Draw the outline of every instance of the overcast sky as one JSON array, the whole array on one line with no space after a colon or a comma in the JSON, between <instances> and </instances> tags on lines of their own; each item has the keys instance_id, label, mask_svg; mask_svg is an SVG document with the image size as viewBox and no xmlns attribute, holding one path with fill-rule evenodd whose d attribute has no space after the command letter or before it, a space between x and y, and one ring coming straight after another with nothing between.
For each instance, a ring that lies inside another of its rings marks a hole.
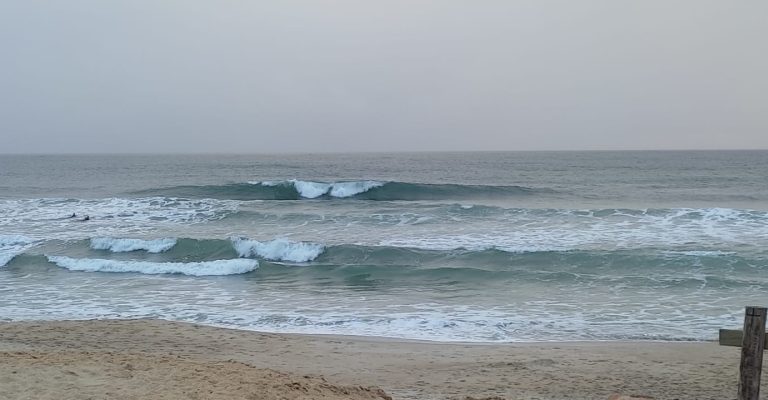
<instances>
[{"instance_id":1,"label":"overcast sky","mask_svg":"<svg viewBox=\"0 0 768 400\"><path fill-rule=\"evenodd\" d=\"M2 0L0 12L0 153L121 152L326 152L361 151L633 149L768 149L768 0L605 0L521 1L379 0L322 1L150 0Z\"/></svg>"}]
</instances>

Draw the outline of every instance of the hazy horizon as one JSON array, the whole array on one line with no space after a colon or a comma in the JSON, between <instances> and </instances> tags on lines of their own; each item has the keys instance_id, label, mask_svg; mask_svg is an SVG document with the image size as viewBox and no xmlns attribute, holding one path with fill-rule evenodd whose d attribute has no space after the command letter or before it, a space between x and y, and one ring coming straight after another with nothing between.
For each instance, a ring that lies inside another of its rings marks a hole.
<instances>
[{"instance_id":1,"label":"hazy horizon","mask_svg":"<svg viewBox=\"0 0 768 400\"><path fill-rule=\"evenodd\" d=\"M294 1L275 4L168 0L164 2L76 0L59 4L36 1L9 0L0 5L0 47L5 52L0 71L0 154L266 154L515 151L768 150L768 53L761 51L768 33L768 2L664 1L490 1L479 4L448 0L400 1L365 3L353 1Z\"/></svg>"},{"instance_id":2,"label":"hazy horizon","mask_svg":"<svg viewBox=\"0 0 768 400\"><path fill-rule=\"evenodd\" d=\"M316 154L321 155L359 155L370 154L374 155L393 154L418 154L485 153L620 153L624 152L631 153L677 152L681 153L734 152L768 152L768 148L743 149L734 148L730 149L596 149L534 150L416 150L382 151L371 150L359 151L285 151L263 152L132 152L70 152L6 153L0 152L0 156L161 156L165 155L172 156L272 156L287 155L291 156L312 155Z\"/></svg>"}]
</instances>

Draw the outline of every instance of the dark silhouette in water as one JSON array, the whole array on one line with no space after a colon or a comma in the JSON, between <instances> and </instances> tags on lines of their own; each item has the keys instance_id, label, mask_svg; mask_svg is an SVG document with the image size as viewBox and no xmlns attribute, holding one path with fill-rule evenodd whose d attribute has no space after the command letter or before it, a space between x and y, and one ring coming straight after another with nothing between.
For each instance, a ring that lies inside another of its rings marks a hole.
<instances>
[{"instance_id":1,"label":"dark silhouette in water","mask_svg":"<svg viewBox=\"0 0 768 400\"><path fill-rule=\"evenodd\" d=\"M90 219L91 218L87 215L80 221L89 221Z\"/></svg>"},{"instance_id":2,"label":"dark silhouette in water","mask_svg":"<svg viewBox=\"0 0 768 400\"><path fill-rule=\"evenodd\" d=\"M74 214L73 212L72 215L67 218L75 218L76 216L75 212Z\"/></svg>"}]
</instances>

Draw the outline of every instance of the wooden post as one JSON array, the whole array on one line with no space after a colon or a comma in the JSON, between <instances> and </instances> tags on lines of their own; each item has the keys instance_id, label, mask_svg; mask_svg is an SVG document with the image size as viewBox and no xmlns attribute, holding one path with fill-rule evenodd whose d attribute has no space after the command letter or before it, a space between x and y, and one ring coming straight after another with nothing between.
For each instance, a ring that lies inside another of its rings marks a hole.
<instances>
[{"instance_id":1,"label":"wooden post","mask_svg":"<svg viewBox=\"0 0 768 400\"><path fill-rule=\"evenodd\" d=\"M766 332L766 321L767 309L759 307L746 307L741 352L740 377L738 393L738 400L759 400L759 394L763 352L765 348Z\"/></svg>"}]
</instances>

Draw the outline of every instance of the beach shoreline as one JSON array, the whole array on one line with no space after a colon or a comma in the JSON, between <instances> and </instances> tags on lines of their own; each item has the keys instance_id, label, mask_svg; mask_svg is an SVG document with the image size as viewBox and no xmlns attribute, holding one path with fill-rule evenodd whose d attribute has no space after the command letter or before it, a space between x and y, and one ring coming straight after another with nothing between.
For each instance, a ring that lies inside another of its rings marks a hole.
<instances>
[{"instance_id":1,"label":"beach shoreline","mask_svg":"<svg viewBox=\"0 0 768 400\"><path fill-rule=\"evenodd\" d=\"M37 398L209 398L294 398L361 399L366 398L427 399L503 398L508 399L606 399L613 394L638 395L659 399L721 399L734 397L737 385L739 350L720 346L713 342L575 342L467 343L419 341L374 337L264 333L161 320L138 320L110 320L6 322L0 324L0 396L10 399Z\"/></svg>"}]
</instances>

